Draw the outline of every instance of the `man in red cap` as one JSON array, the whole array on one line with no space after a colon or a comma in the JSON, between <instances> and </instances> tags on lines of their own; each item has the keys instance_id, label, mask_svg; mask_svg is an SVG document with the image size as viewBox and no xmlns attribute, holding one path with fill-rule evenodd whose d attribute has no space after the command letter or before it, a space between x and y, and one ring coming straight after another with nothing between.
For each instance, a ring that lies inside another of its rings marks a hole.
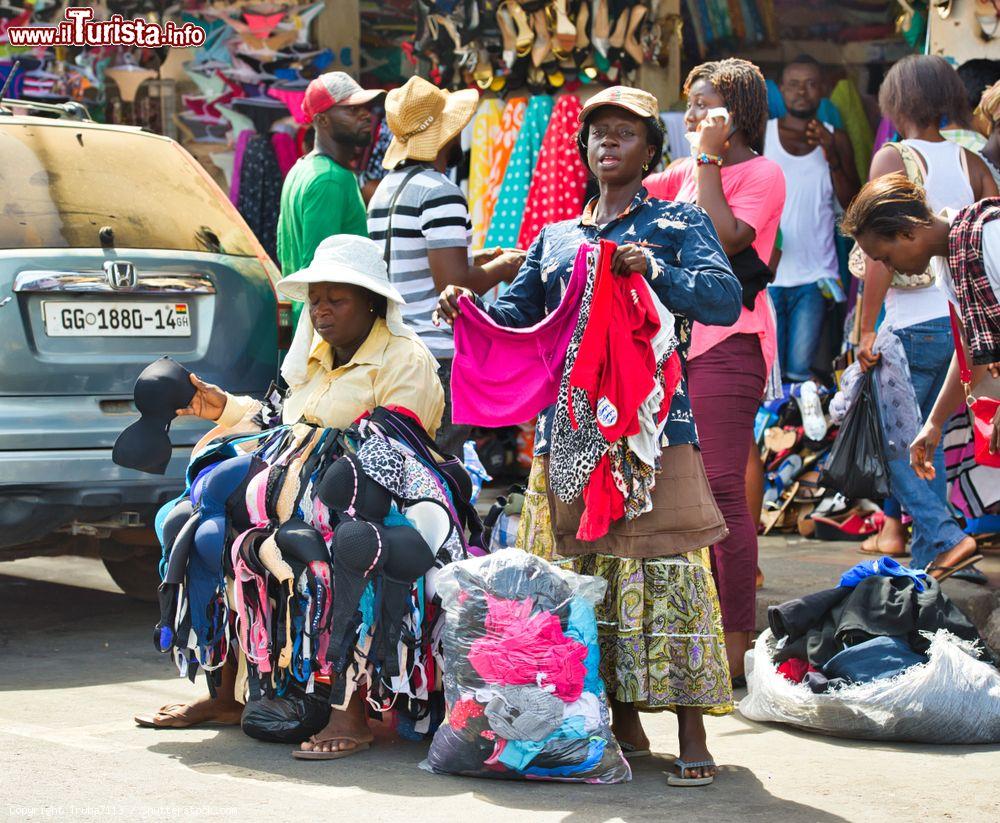
<instances>
[{"instance_id":1,"label":"man in red cap","mask_svg":"<svg viewBox=\"0 0 1000 823\"><path fill-rule=\"evenodd\" d=\"M312 122L315 133L314 150L298 160L285 179L282 190L277 233L277 251L282 274L288 276L308 266L320 242L327 237L337 234L368 235L366 209L351 165L357 148L367 146L371 140L370 104L383 90L365 90L345 72L329 72L309 82L303 102L303 110ZM295 322L301 307L297 303L294 308Z\"/></svg>"}]
</instances>

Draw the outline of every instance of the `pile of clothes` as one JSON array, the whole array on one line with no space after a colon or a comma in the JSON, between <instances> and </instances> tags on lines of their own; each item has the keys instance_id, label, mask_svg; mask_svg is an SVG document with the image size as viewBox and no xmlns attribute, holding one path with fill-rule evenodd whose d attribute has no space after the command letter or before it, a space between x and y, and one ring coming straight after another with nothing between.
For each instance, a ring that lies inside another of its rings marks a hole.
<instances>
[{"instance_id":1,"label":"pile of clothes","mask_svg":"<svg viewBox=\"0 0 1000 823\"><path fill-rule=\"evenodd\" d=\"M213 441L191 458L184 495L163 507L156 522L164 553L160 591L161 618L154 638L159 651L172 654L182 675L194 678L199 669L206 671L210 688L237 645L246 658L249 697L243 725L252 736L283 741L305 739L324 725L329 706L344 707L358 688L366 685L370 706L396 710L397 731L414 739L431 732L442 718L440 652L431 639L440 613L434 595L434 576L445 565L483 551L483 525L471 503L472 483L460 460L442 457L416 421L405 411L381 408L345 431L299 424ZM259 722L290 713L299 717L278 733ZM318 711L304 698L321 693L327 711ZM290 712L280 706L283 699L301 707Z\"/></svg>"},{"instance_id":2,"label":"pile of clothes","mask_svg":"<svg viewBox=\"0 0 1000 823\"><path fill-rule=\"evenodd\" d=\"M776 643L773 659L780 674L795 683L804 683L816 694L847 685L896 676L911 666L927 662L926 652L931 642L925 634L944 629L960 639L980 644L979 659L990 660L977 631L965 615L945 595L936 580L922 572L912 570L887 557L862 562L845 573L837 588L814 593L769 609L768 622Z\"/></svg>"},{"instance_id":3,"label":"pile of clothes","mask_svg":"<svg viewBox=\"0 0 1000 823\"><path fill-rule=\"evenodd\" d=\"M995 659L968 618L946 597L936 580L885 557L864 562L845 572L836 588L820 591L768 609L769 628L757 640L748 667L748 694L739 705L742 714L752 720L784 722L812 731L847 737L944 743L988 743L1000 741L1000 678Z\"/></svg>"},{"instance_id":4,"label":"pile of clothes","mask_svg":"<svg viewBox=\"0 0 1000 823\"><path fill-rule=\"evenodd\" d=\"M598 671L599 654L594 606L603 596L606 583L599 578L577 575L519 550L504 550L490 556L451 564L441 571L436 584L446 616L443 638L445 661L445 694L450 719L436 731L424 768L435 772L510 779L544 779L596 783L616 783L631 780L631 771L611 731L607 699Z\"/></svg>"}]
</instances>

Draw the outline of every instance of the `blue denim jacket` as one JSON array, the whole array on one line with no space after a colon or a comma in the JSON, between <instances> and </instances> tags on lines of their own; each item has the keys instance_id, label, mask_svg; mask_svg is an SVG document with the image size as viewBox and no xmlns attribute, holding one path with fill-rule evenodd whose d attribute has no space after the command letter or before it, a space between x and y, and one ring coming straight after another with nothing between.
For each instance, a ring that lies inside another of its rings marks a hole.
<instances>
[{"instance_id":1,"label":"blue denim jacket","mask_svg":"<svg viewBox=\"0 0 1000 823\"><path fill-rule=\"evenodd\" d=\"M666 308L676 315L680 357L685 364L692 322L730 327L740 317L742 288L732 271L709 216L698 206L649 198L645 189L641 189L627 211L600 228L591 219L594 201L587 205L581 218L547 225L531 246L524 263L509 290L485 310L500 326L523 327L534 325L558 306L572 270L581 243L608 239L620 245L631 243L641 246L649 262L647 281ZM665 433L665 445L698 444L697 434L689 400L685 374L673 400ZM548 453L552 419L547 409L539 415L534 453Z\"/></svg>"}]
</instances>

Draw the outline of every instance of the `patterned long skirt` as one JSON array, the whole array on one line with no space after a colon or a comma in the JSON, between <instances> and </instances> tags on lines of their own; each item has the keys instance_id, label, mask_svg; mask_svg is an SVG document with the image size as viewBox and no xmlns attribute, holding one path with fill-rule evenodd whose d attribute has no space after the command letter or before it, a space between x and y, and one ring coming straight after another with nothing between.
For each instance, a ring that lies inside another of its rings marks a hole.
<instances>
[{"instance_id":1,"label":"patterned long skirt","mask_svg":"<svg viewBox=\"0 0 1000 823\"><path fill-rule=\"evenodd\" d=\"M642 711L672 710L679 706L702 708L706 714L723 715L733 711L731 679L727 660L718 594L711 571L708 547L673 557L650 559L625 559L597 553L576 558L562 558L556 554L542 461L536 458L532 466L517 539L518 548L568 566L579 573L600 576L608 582L607 594L597 610L601 657L600 670L610 697L620 702L631 703Z\"/></svg>"}]
</instances>

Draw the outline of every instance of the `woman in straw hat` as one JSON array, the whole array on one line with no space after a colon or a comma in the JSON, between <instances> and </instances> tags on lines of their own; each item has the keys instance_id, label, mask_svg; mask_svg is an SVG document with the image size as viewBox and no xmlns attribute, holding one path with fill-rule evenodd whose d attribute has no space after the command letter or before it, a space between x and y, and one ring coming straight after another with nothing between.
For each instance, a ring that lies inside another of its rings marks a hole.
<instances>
[{"instance_id":1,"label":"woman in straw hat","mask_svg":"<svg viewBox=\"0 0 1000 823\"><path fill-rule=\"evenodd\" d=\"M649 510L639 516L630 536L626 520L618 520L599 543L574 540L580 514L547 492L560 481L548 469L561 447L559 431L552 440L553 416L562 416L565 398L539 416L535 455L517 543L520 547L545 557L572 556L578 571L601 576L609 582L608 595L598 614L601 670L609 695L615 733L629 757L649 755L649 743L639 719L639 711L673 710L678 716L680 755L668 780L673 785L706 785L718 772L707 746L703 714L724 714L732 711L732 692L717 595L707 547L725 534L725 525L708 488L684 377L671 403ZM731 325L740 314L741 291L706 213L691 205L649 199L642 180L659 158L663 140L656 99L645 91L615 86L596 95L582 108L579 148L601 191L578 219L548 225L540 232L509 292L485 310L499 325L530 327L558 307L581 244L606 239L618 244L610 266L614 275L643 274L656 298L675 316L680 358L685 361L691 322ZM458 298L468 291L451 287L440 297L438 314L451 324L459 313ZM589 305L591 288L587 287L580 312Z\"/></svg>"},{"instance_id":2,"label":"woman in straw hat","mask_svg":"<svg viewBox=\"0 0 1000 823\"><path fill-rule=\"evenodd\" d=\"M449 285L461 285L481 295L503 281L513 279L525 256L521 251L496 249L470 254L471 222L466 197L445 173L463 159L459 135L476 111L478 92L474 89L449 93L418 77L412 77L401 87L390 92L386 100L386 120L394 136L383 163L391 172L382 180L369 205L368 234L385 247L391 282L408 298L403 316L439 361L446 398L445 419L437 440L444 451L460 454L470 428L450 425L450 376L454 347L450 333L431 322L438 295Z\"/></svg>"},{"instance_id":3,"label":"woman in straw hat","mask_svg":"<svg viewBox=\"0 0 1000 823\"><path fill-rule=\"evenodd\" d=\"M334 235L321 242L310 265L278 282L277 290L284 298L305 303L292 345L282 365L282 373L290 388L279 411L282 423L305 422L325 427L344 429L377 406L401 406L414 413L432 437L440 424L444 398L433 357L414 332L404 325L400 312L405 300L390 283L380 249L370 239L352 235ZM239 724L243 706L236 700L236 665L227 663L216 697L165 706L153 715L136 717L138 725L160 728L185 728L205 723ZM368 748L373 738L367 723L364 699L356 692L344 710L332 709L328 725L293 754L304 759L336 759ZM234 396L191 375L197 391L188 407L177 411L177 415L195 415L214 422L219 426L201 442L206 442L223 428L228 433L259 430L261 418L269 416L269 409L252 398Z\"/></svg>"}]
</instances>

